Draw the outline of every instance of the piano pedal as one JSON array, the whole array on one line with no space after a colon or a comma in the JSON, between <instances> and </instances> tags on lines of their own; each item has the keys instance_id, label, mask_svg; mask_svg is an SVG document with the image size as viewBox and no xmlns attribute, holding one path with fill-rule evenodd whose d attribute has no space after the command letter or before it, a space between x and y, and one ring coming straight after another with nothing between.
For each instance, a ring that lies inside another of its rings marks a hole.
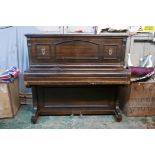
<instances>
[{"instance_id":1,"label":"piano pedal","mask_svg":"<svg viewBox=\"0 0 155 155\"><path fill-rule=\"evenodd\" d=\"M82 117L83 115L81 112L79 116Z\"/></svg>"},{"instance_id":2,"label":"piano pedal","mask_svg":"<svg viewBox=\"0 0 155 155\"><path fill-rule=\"evenodd\" d=\"M73 117L74 115L74 113L70 113L72 114L69 116Z\"/></svg>"}]
</instances>

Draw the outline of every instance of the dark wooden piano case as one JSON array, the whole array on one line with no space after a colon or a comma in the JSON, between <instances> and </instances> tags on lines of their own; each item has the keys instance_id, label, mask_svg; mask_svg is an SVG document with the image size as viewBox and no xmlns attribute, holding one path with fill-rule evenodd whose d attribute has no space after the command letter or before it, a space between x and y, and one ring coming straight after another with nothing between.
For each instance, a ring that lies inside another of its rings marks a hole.
<instances>
[{"instance_id":1,"label":"dark wooden piano case","mask_svg":"<svg viewBox=\"0 0 155 155\"><path fill-rule=\"evenodd\" d=\"M122 116L119 109L118 94L119 86L130 84L130 75L124 67L125 50L127 35L115 35L111 34L99 35L61 35L39 34L26 34L27 39L29 56L29 68L24 75L25 85L28 87L32 87L33 103L33 109L32 122L35 123L39 115L50 115L93 114L115 114L117 121L122 121Z\"/></svg>"}]
</instances>

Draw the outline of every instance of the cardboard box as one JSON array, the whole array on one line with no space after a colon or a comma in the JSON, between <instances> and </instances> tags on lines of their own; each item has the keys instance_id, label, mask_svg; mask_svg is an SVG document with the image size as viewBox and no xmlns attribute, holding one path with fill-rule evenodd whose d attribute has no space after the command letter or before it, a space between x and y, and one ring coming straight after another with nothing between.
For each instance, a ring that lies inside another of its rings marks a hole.
<instances>
[{"instance_id":1,"label":"cardboard box","mask_svg":"<svg viewBox=\"0 0 155 155\"><path fill-rule=\"evenodd\" d=\"M150 116L155 115L155 82L136 82L131 84L131 87L122 87L120 91L120 100L121 104L121 108L126 115L129 116ZM123 95L121 96L123 93L127 94L123 96Z\"/></svg>"},{"instance_id":2,"label":"cardboard box","mask_svg":"<svg viewBox=\"0 0 155 155\"><path fill-rule=\"evenodd\" d=\"M0 118L7 118L14 117L16 114L18 110L20 105L19 98L18 80L18 79L17 77L12 83L8 83L1 81L0 84Z\"/></svg>"}]
</instances>

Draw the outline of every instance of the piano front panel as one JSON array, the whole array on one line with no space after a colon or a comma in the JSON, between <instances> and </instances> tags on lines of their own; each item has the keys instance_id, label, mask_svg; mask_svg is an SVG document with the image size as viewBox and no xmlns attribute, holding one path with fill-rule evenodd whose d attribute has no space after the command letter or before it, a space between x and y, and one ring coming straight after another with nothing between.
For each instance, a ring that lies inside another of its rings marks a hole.
<instances>
[{"instance_id":1,"label":"piano front panel","mask_svg":"<svg viewBox=\"0 0 155 155\"><path fill-rule=\"evenodd\" d=\"M77 59L80 63L81 61L85 62L88 62L92 60L95 61L100 59L100 53L99 48L100 48L99 44L97 44L93 42L82 40L67 40L56 44L55 47L55 55L56 61L72 61L70 62L77 61Z\"/></svg>"},{"instance_id":2,"label":"piano front panel","mask_svg":"<svg viewBox=\"0 0 155 155\"><path fill-rule=\"evenodd\" d=\"M40 64L44 65L65 64L71 64L76 65L87 64L91 63L95 65L102 64L107 64L114 63L114 67L117 63L117 65L122 65L123 67L124 61L124 52L125 52L122 48L122 43L123 38L105 38L101 36L102 37L59 37L41 38L32 38L28 45L29 45L29 52L30 68L32 64L33 65L37 65Z\"/></svg>"},{"instance_id":3,"label":"piano front panel","mask_svg":"<svg viewBox=\"0 0 155 155\"><path fill-rule=\"evenodd\" d=\"M89 111L90 110L96 112L95 109L99 111L100 109L101 111L104 109L108 110L113 109L115 108L114 104L115 98L115 91L117 91L117 87L110 86L106 85L104 87L100 86L94 86L88 85L86 86L59 86L44 86L40 87L40 86L37 87L38 95L39 105L41 109L41 112L55 110L53 109L58 109L56 113L62 113L59 111L64 110L67 112L67 108L68 110L68 114L74 113L75 114L79 114L84 112L88 113Z\"/></svg>"}]
</instances>

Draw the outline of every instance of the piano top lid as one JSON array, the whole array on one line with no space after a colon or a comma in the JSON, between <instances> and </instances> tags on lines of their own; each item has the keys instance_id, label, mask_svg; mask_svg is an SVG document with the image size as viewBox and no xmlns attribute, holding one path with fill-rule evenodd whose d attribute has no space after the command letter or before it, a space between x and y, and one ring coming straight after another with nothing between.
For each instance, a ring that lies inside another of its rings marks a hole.
<instances>
[{"instance_id":1,"label":"piano top lid","mask_svg":"<svg viewBox=\"0 0 155 155\"><path fill-rule=\"evenodd\" d=\"M83 36L84 37L127 37L130 35L127 33L108 33L94 34L85 34L87 33L83 34L85 33L77 34L72 33L74 34L47 34L43 33L45 34L25 34L26 37L37 37L35 38L40 37L38 38L45 37L74 37L72 36L81 37Z\"/></svg>"}]
</instances>

